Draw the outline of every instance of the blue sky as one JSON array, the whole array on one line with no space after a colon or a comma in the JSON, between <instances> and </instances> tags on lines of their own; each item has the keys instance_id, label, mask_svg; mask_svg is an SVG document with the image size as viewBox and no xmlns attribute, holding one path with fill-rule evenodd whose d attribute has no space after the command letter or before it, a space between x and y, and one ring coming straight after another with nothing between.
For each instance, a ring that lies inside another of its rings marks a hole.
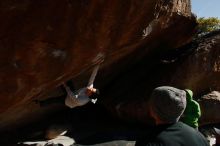
<instances>
[{"instance_id":1,"label":"blue sky","mask_svg":"<svg viewBox=\"0 0 220 146\"><path fill-rule=\"evenodd\" d=\"M220 0L191 0L192 6L192 12L198 16L199 17L216 17L220 18Z\"/></svg>"}]
</instances>

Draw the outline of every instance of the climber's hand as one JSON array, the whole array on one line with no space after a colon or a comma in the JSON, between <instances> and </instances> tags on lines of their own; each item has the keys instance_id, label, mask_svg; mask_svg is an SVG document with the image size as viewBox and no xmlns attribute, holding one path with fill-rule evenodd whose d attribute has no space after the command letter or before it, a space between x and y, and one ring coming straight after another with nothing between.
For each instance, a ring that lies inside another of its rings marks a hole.
<instances>
[{"instance_id":1,"label":"climber's hand","mask_svg":"<svg viewBox=\"0 0 220 146\"><path fill-rule=\"evenodd\" d=\"M96 93L97 89L91 87L87 87L86 94L86 95L90 96L95 93Z\"/></svg>"}]
</instances>

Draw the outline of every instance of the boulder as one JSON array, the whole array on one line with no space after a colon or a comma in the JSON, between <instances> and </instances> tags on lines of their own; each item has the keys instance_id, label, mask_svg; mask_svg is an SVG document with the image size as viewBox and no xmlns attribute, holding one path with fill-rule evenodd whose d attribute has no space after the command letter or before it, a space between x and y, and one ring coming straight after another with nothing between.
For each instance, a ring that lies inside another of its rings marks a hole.
<instances>
[{"instance_id":1,"label":"boulder","mask_svg":"<svg viewBox=\"0 0 220 146\"><path fill-rule=\"evenodd\" d=\"M220 99L218 98L213 99L212 97L208 96L201 98L203 95L207 94L211 91L220 91L220 75L219 71L220 61L220 32L217 31L202 37L198 38L192 42L182 47L170 50L166 51L162 51L146 57L140 62L136 64L131 68L127 70L116 79L117 81L111 83L104 89L104 93L107 98L104 99L107 107L114 113L116 113L119 117L128 121L152 124L152 120L149 114L149 108L148 101L152 91L155 87L167 85L176 87L182 89L191 89L194 93L194 98L200 102L202 111L202 116L200 121L201 125L211 124L220 122L219 119L220 116L218 110L220 107L219 103Z\"/></svg>"},{"instance_id":2,"label":"boulder","mask_svg":"<svg viewBox=\"0 0 220 146\"><path fill-rule=\"evenodd\" d=\"M0 83L1 87L0 94L0 120L0 129L4 128L8 126L12 127L37 118L48 113L48 109L41 109L33 104L33 99L42 99L46 96L50 99L50 91L54 93L62 83L72 78L77 83L81 84L86 82L92 65L92 60L100 53L105 54L105 61L101 68L101 72L104 79L98 79L96 84L104 86L120 73L142 58L147 54L157 51L158 46L163 45L169 47L178 47L190 41L196 25L195 18L191 13L190 0L172 0L174 1L154 0L104 1L100 0L94 1L88 1L80 0L76 1L70 0L46 0L42 1L26 0L16 1L10 0L0 2L0 18L1 22L0 27ZM50 109L50 111L56 111L56 109Z\"/></svg>"},{"instance_id":3,"label":"boulder","mask_svg":"<svg viewBox=\"0 0 220 146\"><path fill-rule=\"evenodd\" d=\"M220 92L217 91L213 91L203 96L199 101L201 107L202 115L201 119L199 120L201 121L200 124L203 125L213 124L220 123L219 109L220 105Z\"/></svg>"}]
</instances>

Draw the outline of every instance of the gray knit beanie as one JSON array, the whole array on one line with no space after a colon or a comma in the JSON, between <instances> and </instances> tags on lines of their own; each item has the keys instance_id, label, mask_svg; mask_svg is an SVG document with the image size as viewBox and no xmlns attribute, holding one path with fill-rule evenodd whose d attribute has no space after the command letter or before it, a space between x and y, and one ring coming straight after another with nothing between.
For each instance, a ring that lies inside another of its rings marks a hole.
<instances>
[{"instance_id":1,"label":"gray knit beanie","mask_svg":"<svg viewBox=\"0 0 220 146\"><path fill-rule=\"evenodd\" d=\"M167 86L160 86L162 87L155 88L151 96L151 101L150 99L152 109L157 115L161 120L168 122L177 122L184 111L186 107L186 92L183 90L178 89L173 87Z\"/></svg>"}]
</instances>

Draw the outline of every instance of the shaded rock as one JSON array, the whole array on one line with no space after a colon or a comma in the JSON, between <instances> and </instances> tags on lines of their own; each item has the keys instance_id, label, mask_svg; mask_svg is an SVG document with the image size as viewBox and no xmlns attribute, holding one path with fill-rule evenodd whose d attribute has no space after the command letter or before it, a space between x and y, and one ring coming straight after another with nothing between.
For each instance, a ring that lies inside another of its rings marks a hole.
<instances>
[{"instance_id":1,"label":"shaded rock","mask_svg":"<svg viewBox=\"0 0 220 146\"><path fill-rule=\"evenodd\" d=\"M201 107L202 115L202 116L200 120L201 125L206 125L216 123L220 123L219 109L220 105L220 92L216 91L212 91L211 93L204 95L199 101Z\"/></svg>"},{"instance_id":2,"label":"shaded rock","mask_svg":"<svg viewBox=\"0 0 220 146\"><path fill-rule=\"evenodd\" d=\"M220 67L219 69L220 63L220 31L218 31L197 40L197 42L193 43L191 49L191 55L187 55L182 54L181 60L179 61L178 65L175 69L172 76L168 79L171 79L170 84L177 85L180 87L185 88L191 88L196 94L196 95L200 96L203 94L207 93L211 90L215 90L220 91L220 83L219 85L220 77Z\"/></svg>"},{"instance_id":3,"label":"shaded rock","mask_svg":"<svg viewBox=\"0 0 220 146\"><path fill-rule=\"evenodd\" d=\"M53 139L60 135L65 135L70 128L70 126L64 125L66 126L55 125L51 125L47 130L45 136L46 139Z\"/></svg>"},{"instance_id":4,"label":"shaded rock","mask_svg":"<svg viewBox=\"0 0 220 146\"><path fill-rule=\"evenodd\" d=\"M7 146L17 146L17 143L28 142L32 142L28 144L32 144L37 141L45 144L48 140L48 131L59 134L62 129L66 131L65 136L69 137L75 140L77 146L78 145L119 145L134 144L135 140L142 136L146 134L146 131L150 131L151 128L139 125L133 125L125 122L113 117L108 111L100 105L86 104L88 105L70 110L66 109L50 115L38 121L36 121L27 125L24 125L24 127L14 129L8 132L0 133L1 138L0 140L2 145Z\"/></svg>"},{"instance_id":5,"label":"shaded rock","mask_svg":"<svg viewBox=\"0 0 220 146\"><path fill-rule=\"evenodd\" d=\"M108 104L107 106L113 113L117 113L119 117L128 121L141 122L151 124L152 120L149 115L148 107L147 103L152 91L155 87L166 85L172 86L183 89L191 89L195 94L194 98L199 99L202 95L206 94L211 90L220 91L220 73L219 75L220 55L220 34L219 31L203 37L191 43L179 48L167 51L162 51L149 56L144 59L131 68L127 70L116 79L117 81L108 86L105 91L107 98L105 99ZM218 117L220 117L218 110L220 107L216 102L211 102L208 100L201 99L202 109L202 113L201 124L218 123L219 121ZM209 106L214 108L208 108L205 104L210 104ZM212 111L216 115L212 116ZM166 49L168 48L164 47L162 48Z\"/></svg>"},{"instance_id":6,"label":"shaded rock","mask_svg":"<svg viewBox=\"0 0 220 146\"><path fill-rule=\"evenodd\" d=\"M100 79L96 82L101 86L111 81L114 77L153 50L160 44L167 46L177 47L190 41L196 24L195 17L191 15L190 0L181 1L177 0L170 1L156 0L144 0L138 1L134 0L124 1L87 1L81 0L77 1L67 0L62 1L58 0L51 1L47 0L42 1L24 0L18 1L8 0L0 2L0 18L1 22L0 27L0 83L1 87L0 96L1 103L0 110L0 128L8 126L12 127L36 118L44 116L51 111L56 111L52 108L48 109L41 109L32 103L32 99L41 99L57 88L62 82L72 78L80 83L85 83L89 73L90 69L92 65L91 60L95 58L98 53L104 53L106 58L101 70L105 80Z\"/></svg>"}]
</instances>

